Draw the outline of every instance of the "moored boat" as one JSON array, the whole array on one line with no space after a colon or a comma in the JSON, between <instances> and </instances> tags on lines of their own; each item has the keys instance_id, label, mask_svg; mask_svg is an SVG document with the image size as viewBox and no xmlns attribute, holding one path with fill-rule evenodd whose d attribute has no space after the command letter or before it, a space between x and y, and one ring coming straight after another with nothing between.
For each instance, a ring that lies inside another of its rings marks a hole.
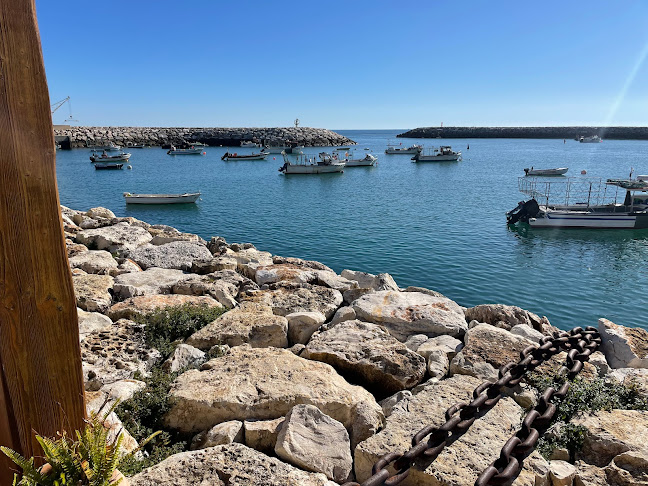
<instances>
[{"instance_id":1,"label":"moored boat","mask_svg":"<svg viewBox=\"0 0 648 486\"><path fill-rule=\"evenodd\" d=\"M171 146L170 150L168 150L167 154L172 155L203 155L204 153L202 148L193 146L186 148L179 149L172 145Z\"/></svg>"},{"instance_id":2,"label":"moored boat","mask_svg":"<svg viewBox=\"0 0 648 486\"><path fill-rule=\"evenodd\" d=\"M285 174L314 174L337 173L342 173L345 166L345 162L338 160L337 155L332 155L323 152L319 154L319 161L312 155L299 155L295 157L295 160L291 160L287 154L283 153L284 161L284 165L277 170Z\"/></svg>"},{"instance_id":3,"label":"moored boat","mask_svg":"<svg viewBox=\"0 0 648 486\"><path fill-rule=\"evenodd\" d=\"M108 155L106 151L102 151L104 152L100 155L95 154L97 153L93 153L90 157L91 162L95 163L98 162L111 162L128 161L132 155L129 153L122 153L114 155Z\"/></svg>"},{"instance_id":4,"label":"moored boat","mask_svg":"<svg viewBox=\"0 0 648 486\"><path fill-rule=\"evenodd\" d=\"M568 172L568 168L563 168L541 169L534 169L533 167L529 168L524 168L525 175L530 176L558 176L563 175Z\"/></svg>"},{"instance_id":5,"label":"moored boat","mask_svg":"<svg viewBox=\"0 0 648 486\"><path fill-rule=\"evenodd\" d=\"M530 196L529 200L521 201L517 207L507 213L507 224L525 223L534 228L582 228L605 229L639 229L648 228L648 182L635 179L612 179L604 180L573 179L557 182L522 177L518 179L521 192ZM644 193L639 198L636 193Z\"/></svg>"},{"instance_id":6,"label":"moored boat","mask_svg":"<svg viewBox=\"0 0 648 486\"><path fill-rule=\"evenodd\" d=\"M122 147L113 143L109 143L109 144L102 146L93 146L88 148L91 148L93 152L96 151L116 151L121 150Z\"/></svg>"},{"instance_id":7,"label":"moored boat","mask_svg":"<svg viewBox=\"0 0 648 486\"><path fill-rule=\"evenodd\" d=\"M392 145L388 145L387 149L385 150L385 154L420 154L423 149L423 145L414 144L409 147L405 147Z\"/></svg>"},{"instance_id":8,"label":"moored boat","mask_svg":"<svg viewBox=\"0 0 648 486\"><path fill-rule=\"evenodd\" d=\"M253 141L241 141L240 144L241 148L242 147L259 148L260 146L261 145Z\"/></svg>"},{"instance_id":9,"label":"moored boat","mask_svg":"<svg viewBox=\"0 0 648 486\"><path fill-rule=\"evenodd\" d=\"M435 148L429 150L428 154L424 154L421 152L417 153L411 160L418 162L431 162L454 161L460 161L462 156L461 152L457 152L452 150L451 146L442 146L437 149Z\"/></svg>"},{"instance_id":10,"label":"moored boat","mask_svg":"<svg viewBox=\"0 0 648 486\"><path fill-rule=\"evenodd\" d=\"M123 163L95 163L94 166L95 170L121 170L123 166Z\"/></svg>"},{"instance_id":11,"label":"moored boat","mask_svg":"<svg viewBox=\"0 0 648 486\"><path fill-rule=\"evenodd\" d=\"M264 152L248 154L244 154L232 153L226 152L220 159L225 161L236 160L265 160L269 154L268 152Z\"/></svg>"},{"instance_id":12,"label":"moored boat","mask_svg":"<svg viewBox=\"0 0 648 486\"><path fill-rule=\"evenodd\" d=\"M602 139L597 135L592 135L594 136L584 137L580 137L580 143L598 143L602 142Z\"/></svg>"},{"instance_id":13,"label":"moored boat","mask_svg":"<svg viewBox=\"0 0 648 486\"><path fill-rule=\"evenodd\" d=\"M194 193L172 194L136 194L125 192L123 195L127 204L170 204L191 203L195 203L202 193L198 192Z\"/></svg>"},{"instance_id":14,"label":"moored boat","mask_svg":"<svg viewBox=\"0 0 648 486\"><path fill-rule=\"evenodd\" d=\"M351 158L342 160L345 162L345 166L348 167L374 166L378 159L373 154L367 153L363 158L359 159L355 159Z\"/></svg>"}]
</instances>

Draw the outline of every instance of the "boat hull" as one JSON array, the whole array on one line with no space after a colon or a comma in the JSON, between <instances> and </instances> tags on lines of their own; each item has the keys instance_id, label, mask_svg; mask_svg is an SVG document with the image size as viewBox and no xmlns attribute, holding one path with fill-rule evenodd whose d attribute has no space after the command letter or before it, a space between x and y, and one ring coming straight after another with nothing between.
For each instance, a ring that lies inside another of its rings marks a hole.
<instances>
[{"instance_id":1,"label":"boat hull","mask_svg":"<svg viewBox=\"0 0 648 486\"><path fill-rule=\"evenodd\" d=\"M417 155L419 156L412 159L417 162L437 162L454 161L458 161L461 155L459 154L455 154L451 155Z\"/></svg>"},{"instance_id":2,"label":"boat hull","mask_svg":"<svg viewBox=\"0 0 648 486\"><path fill-rule=\"evenodd\" d=\"M420 153L420 150L416 149L404 149L400 150L396 149L386 149L384 154L415 154Z\"/></svg>"},{"instance_id":3,"label":"boat hull","mask_svg":"<svg viewBox=\"0 0 648 486\"><path fill-rule=\"evenodd\" d=\"M124 195L127 204L172 204L195 203L201 194L199 193L193 193L189 194L173 195L170 194L166 195L162 194L158 195L148 194L142 194L140 195L136 194Z\"/></svg>"},{"instance_id":4,"label":"boat hull","mask_svg":"<svg viewBox=\"0 0 648 486\"><path fill-rule=\"evenodd\" d=\"M525 175L530 176L542 176L546 177L551 176L558 176L563 175L568 172L568 168L560 168L556 169L538 169L534 170L530 169L525 169Z\"/></svg>"},{"instance_id":5,"label":"boat hull","mask_svg":"<svg viewBox=\"0 0 648 486\"><path fill-rule=\"evenodd\" d=\"M167 154L172 155L202 155L202 149L178 149L173 151L171 150L168 151Z\"/></svg>"},{"instance_id":6,"label":"boat hull","mask_svg":"<svg viewBox=\"0 0 648 486\"><path fill-rule=\"evenodd\" d=\"M534 228L583 228L606 229L643 229L648 228L648 213L601 213L603 214L591 213L553 212L534 218L530 218L528 224Z\"/></svg>"},{"instance_id":7,"label":"boat hull","mask_svg":"<svg viewBox=\"0 0 648 486\"><path fill-rule=\"evenodd\" d=\"M90 156L91 162L96 163L103 163L120 162L124 162L129 160L132 154L124 154L122 155L110 156L106 157L96 156Z\"/></svg>"},{"instance_id":8,"label":"boat hull","mask_svg":"<svg viewBox=\"0 0 648 486\"><path fill-rule=\"evenodd\" d=\"M313 174L336 173L342 173L346 164L315 165L285 164L281 170L285 174Z\"/></svg>"},{"instance_id":9,"label":"boat hull","mask_svg":"<svg viewBox=\"0 0 648 486\"><path fill-rule=\"evenodd\" d=\"M95 163L94 166L95 170L121 170L123 166L123 163Z\"/></svg>"},{"instance_id":10,"label":"boat hull","mask_svg":"<svg viewBox=\"0 0 648 486\"><path fill-rule=\"evenodd\" d=\"M266 160L268 154L263 154L265 155L245 156L226 156L222 157L222 160L229 161L244 161L248 160L253 161Z\"/></svg>"},{"instance_id":11,"label":"boat hull","mask_svg":"<svg viewBox=\"0 0 648 486\"><path fill-rule=\"evenodd\" d=\"M369 161L365 160L350 160L345 162L345 166L348 167L363 167L374 166L376 162L376 160Z\"/></svg>"}]
</instances>

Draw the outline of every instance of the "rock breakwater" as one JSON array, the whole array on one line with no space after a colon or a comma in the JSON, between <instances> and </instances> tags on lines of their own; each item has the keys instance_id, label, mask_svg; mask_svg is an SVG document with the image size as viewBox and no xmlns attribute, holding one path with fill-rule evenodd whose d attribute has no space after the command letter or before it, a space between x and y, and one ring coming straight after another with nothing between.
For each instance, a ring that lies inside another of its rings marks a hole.
<instances>
[{"instance_id":1,"label":"rock breakwater","mask_svg":"<svg viewBox=\"0 0 648 486\"><path fill-rule=\"evenodd\" d=\"M648 127L605 127L571 126L569 127L426 127L416 128L397 135L402 138L502 138L573 139L597 135L604 139L633 140L648 140Z\"/></svg>"},{"instance_id":2,"label":"rock breakwater","mask_svg":"<svg viewBox=\"0 0 648 486\"><path fill-rule=\"evenodd\" d=\"M286 142L294 142L300 145L309 146L331 146L355 144L355 142L337 133L327 129L304 127L266 128L191 128L169 127L93 127L73 126L68 128L55 129L55 135L58 142L62 143L62 148L73 148L88 147L113 143L123 146L143 144L149 146L167 146L171 144L180 146L197 142L203 143L213 146L239 146L242 141L251 141L274 144L282 144Z\"/></svg>"},{"instance_id":3,"label":"rock breakwater","mask_svg":"<svg viewBox=\"0 0 648 486\"><path fill-rule=\"evenodd\" d=\"M404 453L411 445L412 436L427 425L442 425L447 410L458 402L469 403L477 385L498 380L498 367L519 358L519 352L558 331L547 319L514 306L487 304L467 309L435 291L416 287L401 288L390 275L347 270L339 274L319 262L273 255L249 244L229 243L216 236L208 242L195 235L128 217L118 217L104 207L79 212L63 207L63 223L77 299L86 392L94 403L146 393L147 374L168 373L168 405L160 415L168 433L183 434L193 450L176 454L130 478L132 485L174 484L335 486L349 480L366 481L376 460L388 452ZM523 470L512 484L534 486L597 484L624 486L646 484L648 459L648 330L626 328L601 318L598 327L603 342L580 374L577 414L571 421L578 429L581 443L561 439L566 423L557 422L550 431L553 447L543 458L537 450L525 458ZM499 457L501 447L520 426L520 417L537 404L544 389L529 377L518 385L502 388L494 405L480 412L465 434L454 435L435 461L420 461L402 485L459 486L473 484L480 472ZM177 314L178 303L226 311L183 339L174 339L172 351L158 349L146 340L148 312L160 308ZM558 369L568 356L563 351L537 369Z\"/></svg>"}]
</instances>

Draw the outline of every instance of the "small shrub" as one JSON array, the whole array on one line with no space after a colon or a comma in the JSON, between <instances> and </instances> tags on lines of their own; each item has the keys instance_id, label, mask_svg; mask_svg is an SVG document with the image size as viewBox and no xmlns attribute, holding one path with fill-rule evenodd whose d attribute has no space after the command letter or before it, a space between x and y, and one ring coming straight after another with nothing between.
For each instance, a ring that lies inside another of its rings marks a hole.
<instances>
[{"instance_id":1,"label":"small shrub","mask_svg":"<svg viewBox=\"0 0 648 486\"><path fill-rule=\"evenodd\" d=\"M553 434L541 438L538 444L538 450L547 460L556 448L564 448L569 452L571 462L575 459L575 452L582 450L583 445L587 428L581 425L568 424L561 424Z\"/></svg>"},{"instance_id":2,"label":"small shrub","mask_svg":"<svg viewBox=\"0 0 648 486\"><path fill-rule=\"evenodd\" d=\"M210 307L203 305L184 304L177 306L159 308L143 316L136 317L136 321L145 325L145 341L148 346L155 348L165 357L171 354L177 341L186 339L192 334L217 318L226 311L217 307Z\"/></svg>"},{"instance_id":3,"label":"small shrub","mask_svg":"<svg viewBox=\"0 0 648 486\"><path fill-rule=\"evenodd\" d=\"M36 468L34 458L26 459L18 453L4 446L0 448L12 461L22 468L22 478L18 480L18 475L14 476L13 486L56 486L63 485L86 486L117 486L122 479L113 481L112 476L121 464L130 459L138 450L122 455L123 434L119 434L109 441L109 428L105 426L105 422L116 406L114 406L99 418L98 413L93 413L82 431L76 431L76 441L63 433L56 439L51 439L37 435L36 438L44 452L44 458L49 466L47 470L43 467ZM158 434L156 433L141 439L143 447Z\"/></svg>"}]
</instances>

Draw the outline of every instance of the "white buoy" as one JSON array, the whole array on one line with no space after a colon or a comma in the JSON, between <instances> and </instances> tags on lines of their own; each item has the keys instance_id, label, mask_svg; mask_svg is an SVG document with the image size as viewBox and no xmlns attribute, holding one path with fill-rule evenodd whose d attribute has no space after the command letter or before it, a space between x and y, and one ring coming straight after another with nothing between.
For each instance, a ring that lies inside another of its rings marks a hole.
<instances>
[{"instance_id":1,"label":"white buoy","mask_svg":"<svg viewBox=\"0 0 648 486\"><path fill-rule=\"evenodd\" d=\"M128 165L127 168L128 170L132 170L132 165Z\"/></svg>"}]
</instances>

